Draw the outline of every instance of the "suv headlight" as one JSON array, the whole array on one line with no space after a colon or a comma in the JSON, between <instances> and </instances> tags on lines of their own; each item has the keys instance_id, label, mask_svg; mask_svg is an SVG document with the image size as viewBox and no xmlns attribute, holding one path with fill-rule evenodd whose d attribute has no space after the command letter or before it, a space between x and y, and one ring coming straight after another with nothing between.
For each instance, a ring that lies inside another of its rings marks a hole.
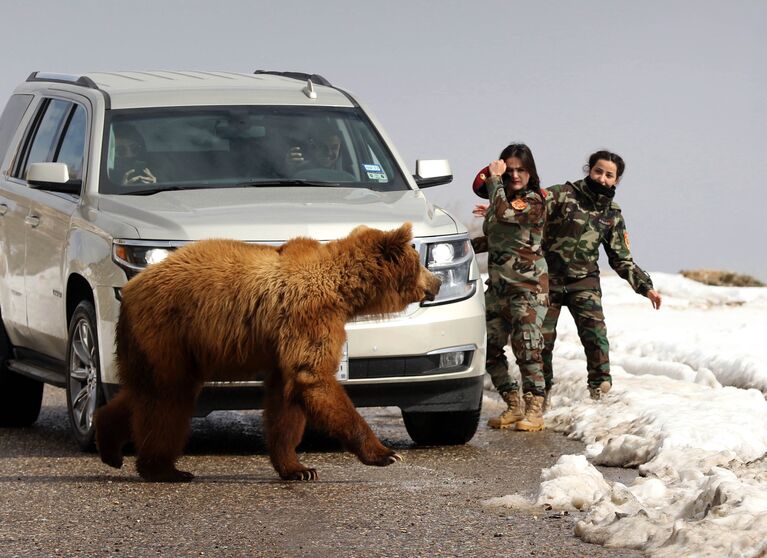
<instances>
[{"instance_id":1,"label":"suv headlight","mask_svg":"<svg viewBox=\"0 0 767 558\"><path fill-rule=\"evenodd\" d=\"M426 245L426 267L441 279L442 285L434 301L425 302L421 304L427 306L456 301L471 297L476 291L476 281L469 280L470 273L473 260L473 251L469 239L437 241Z\"/></svg>"},{"instance_id":2,"label":"suv headlight","mask_svg":"<svg viewBox=\"0 0 767 558\"><path fill-rule=\"evenodd\" d=\"M130 241L115 239L113 242L112 259L116 263L127 272L129 278L145 268L148 265L162 261L176 247L171 247L169 243L164 244L161 242L154 243L145 241Z\"/></svg>"}]
</instances>

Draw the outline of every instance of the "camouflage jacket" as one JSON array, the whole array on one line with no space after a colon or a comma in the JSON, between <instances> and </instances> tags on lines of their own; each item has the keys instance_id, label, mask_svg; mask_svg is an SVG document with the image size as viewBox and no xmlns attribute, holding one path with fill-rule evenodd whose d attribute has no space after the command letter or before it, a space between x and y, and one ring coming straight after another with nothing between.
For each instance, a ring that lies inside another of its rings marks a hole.
<instances>
[{"instance_id":1,"label":"camouflage jacket","mask_svg":"<svg viewBox=\"0 0 767 558\"><path fill-rule=\"evenodd\" d=\"M650 276L633 261L629 247L629 238L619 205L606 196L595 194L588 188L584 179L575 182L549 187L546 203L548 220L543 245L548 265L551 290L578 290L599 288L599 244L603 245L608 258L609 265L641 295L654 288Z\"/></svg>"},{"instance_id":2,"label":"camouflage jacket","mask_svg":"<svg viewBox=\"0 0 767 558\"><path fill-rule=\"evenodd\" d=\"M488 243L488 264L490 284L496 295L501 297L521 292L548 293L548 278L545 258L542 253L542 238L546 217L544 197L541 192L533 190L524 190L515 194L511 200L507 199L506 190L499 177L489 177L486 182L491 202L485 217L483 227Z\"/></svg>"}]
</instances>

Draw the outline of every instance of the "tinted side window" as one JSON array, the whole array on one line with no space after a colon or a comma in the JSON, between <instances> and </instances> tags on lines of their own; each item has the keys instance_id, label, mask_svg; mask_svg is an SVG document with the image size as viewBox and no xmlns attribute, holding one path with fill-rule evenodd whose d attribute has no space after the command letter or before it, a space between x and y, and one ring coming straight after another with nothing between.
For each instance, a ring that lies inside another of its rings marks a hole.
<instances>
[{"instance_id":1,"label":"tinted side window","mask_svg":"<svg viewBox=\"0 0 767 558\"><path fill-rule=\"evenodd\" d=\"M70 180L82 180L83 160L87 121L85 109L81 106L77 105L67 127L55 161L68 164L69 176Z\"/></svg>"},{"instance_id":2,"label":"tinted side window","mask_svg":"<svg viewBox=\"0 0 767 558\"><path fill-rule=\"evenodd\" d=\"M4 159L7 149L18 126L33 98L33 95L17 95L12 96L8 102L0 118L0 165Z\"/></svg>"},{"instance_id":3,"label":"tinted side window","mask_svg":"<svg viewBox=\"0 0 767 558\"><path fill-rule=\"evenodd\" d=\"M52 160L57 139L66 118L72 105L70 102L53 99L42 109L44 113L38 122L31 145L28 149L24 162L18 173L18 177L24 177L29 164L39 162L44 162Z\"/></svg>"}]
</instances>

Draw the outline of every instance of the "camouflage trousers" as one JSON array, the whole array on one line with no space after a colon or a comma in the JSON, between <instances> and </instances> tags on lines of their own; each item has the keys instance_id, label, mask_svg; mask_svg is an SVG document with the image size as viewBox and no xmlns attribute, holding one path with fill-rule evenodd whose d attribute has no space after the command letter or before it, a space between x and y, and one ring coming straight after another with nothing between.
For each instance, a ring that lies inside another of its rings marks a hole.
<instances>
[{"instance_id":1,"label":"camouflage trousers","mask_svg":"<svg viewBox=\"0 0 767 558\"><path fill-rule=\"evenodd\" d=\"M602 381L611 381L609 358L609 345L601 300L601 289L589 289L567 292L551 291L549 307L542 328L545 345L543 352L544 373L546 386L549 390L553 382L552 354L557 334L556 327L562 306L567 306L574 320L580 340L583 346L587 362L587 380L590 387L598 387Z\"/></svg>"},{"instance_id":2,"label":"camouflage trousers","mask_svg":"<svg viewBox=\"0 0 767 558\"><path fill-rule=\"evenodd\" d=\"M523 392L543 396L545 384L543 369L542 352L544 345L541 329L547 308L547 295L537 295L533 293L522 293L501 297L495 294L491 286L486 293L487 355L486 368L496 389L502 394L508 391L520 389L516 378L509 374L508 362L503 348L509 341L521 374Z\"/></svg>"}]
</instances>

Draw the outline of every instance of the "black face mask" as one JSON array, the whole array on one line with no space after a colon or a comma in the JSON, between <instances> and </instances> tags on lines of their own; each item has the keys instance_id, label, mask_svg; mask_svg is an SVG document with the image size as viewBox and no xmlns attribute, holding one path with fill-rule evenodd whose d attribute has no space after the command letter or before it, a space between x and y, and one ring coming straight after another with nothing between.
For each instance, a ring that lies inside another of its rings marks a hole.
<instances>
[{"instance_id":1,"label":"black face mask","mask_svg":"<svg viewBox=\"0 0 767 558\"><path fill-rule=\"evenodd\" d=\"M604 186L591 178L590 176L586 176L585 179L586 184L590 192L595 195L599 196L603 196L612 199L615 195L615 188L613 187Z\"/></svg>"}]
</instances>

